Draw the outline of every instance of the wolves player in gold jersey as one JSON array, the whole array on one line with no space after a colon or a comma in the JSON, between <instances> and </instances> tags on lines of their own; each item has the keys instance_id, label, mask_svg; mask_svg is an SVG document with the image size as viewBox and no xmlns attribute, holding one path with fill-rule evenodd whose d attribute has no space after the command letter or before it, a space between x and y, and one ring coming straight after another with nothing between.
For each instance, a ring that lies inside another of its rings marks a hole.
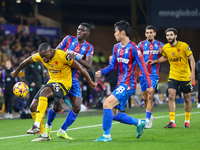
<instances>
[{"instance_id":1,"label":"wolves player in gold jersey","mask_svg":"<svg viewBox=\"0 0 200 150\"><path fill-rule=\"evenodd\" d=\"M32 127L26 132L29 134L36 134L40 132L42 133L38 140L38 139L32 141L40 141L41 141L41 137L44 141L50 140L45 131L46 130L40 131L40 128L42 125L44 130L43 120L43 116L46 110L49 101L53 100L56 105L59 106L60 101L59 101L62 97L68 93L71 87L72 83L72 74L71 67L78 69L81 73L85 77L91 88L95 88L97 84L93 82L90 77L86 70L75 60L70 58L69 54L61 50L56 50L51 48L49 44L45 43L43 43L39 46L38 53L28 58L21 63L16 70L11 73L12 77L16 77L19 72L30 63L38 62L42 62L48 70L50 77L50 79L46 85L41 89L37 93L34 98L35 99L39 100L38 103L37 110L35 115L32 114L32 117L35 121Z\"/></svg>"},{"instance_id":2,"label":"wolves player in gold jersey","mask_svg":"<svg viewBox=\"0 0 200 150\"><path fill-rule=\"evenodd\" d=\"M195 82L195 62L192 51L187 43L179 41L177 41L177 35L178 33L176 29L172 28L168 28L165 32L168 43L164 45L162 53L162 57L156 60L150 60L146 63L150 63L150 64L163 62L167 60L169 61L170 67L169 78L168 83L169 103L168 101L169 110L170 122L166 125L163 127L168 128L174 128L176 127L175 120L175 108L176 110L175 100L176 92L179 86L183 94L185 102L185 120L184 127L188 128L190 127L190 123L191 107L192 106L191 101L191 96L190 92L193 91L193 86ZM190 67L189 65L188 60L189 58L190 63ZM190 69L191 66L191 71Z\"/></svg>"}]
</instances>

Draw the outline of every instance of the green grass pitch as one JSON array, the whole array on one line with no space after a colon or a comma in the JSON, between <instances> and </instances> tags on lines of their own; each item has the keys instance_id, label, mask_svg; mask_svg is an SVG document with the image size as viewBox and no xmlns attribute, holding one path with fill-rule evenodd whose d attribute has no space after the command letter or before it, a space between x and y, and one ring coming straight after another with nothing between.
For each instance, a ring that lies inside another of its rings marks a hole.
<instances>
[{"instance_id":1,"label":"green grass pitch","mask_svg":"<svg viewBox=\"0 0 200 150\"><path fill-rule=\"evenodd\" d=\"M0 120L0 150L196 150L200 149L200 109L196 109L196 104L193 104L191 119L191 128L183 128L184 120L185 119L184 112L184 104L178 104L176 111L176 123L177 127L173 129L165 129L164 125L168 123L169 119L168 114L169 114L167 105L161 105L154 107L153 114L155 118L152 129L145 129L143 135L138 139L136 139L136 127L132 125L127 125L120 123L114 121L112 127L111 133L113 141L111 142L91 142L101 136L103 132L102 127L102 121L103 111L101 110L95 111L81 112L74 123L70 127L67 131L68 135L74 138L74 140L67 140L61 139L56 137L56 132L60 127L64 121L67 114L58 114L57 118L54 120L52 129L53 133L53 140L49 141L31 142L32 139L37 138L38 135L27 135L26 130L30 128L33 123L33 119L22 119L4 120ZM138 118L145 118L145 108L126 108L125 110L127 114L133 117ZM46 118L44 118L44 122L46 122Z\"/></svg>"}]
</instances>

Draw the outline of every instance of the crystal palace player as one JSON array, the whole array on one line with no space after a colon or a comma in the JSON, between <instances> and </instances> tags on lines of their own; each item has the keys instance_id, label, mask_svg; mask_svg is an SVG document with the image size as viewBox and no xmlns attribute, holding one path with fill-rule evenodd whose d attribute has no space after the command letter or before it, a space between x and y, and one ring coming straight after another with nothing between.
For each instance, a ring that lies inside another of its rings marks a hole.
<instances>
[{"instance_id":1,"label":"crystal palace player","mask_svg":"<svg viewBox=\"0 0 200 150\"><path fill-rule=\"evenodd\" d=\"M77 36L66 36L62 41L57 48L57 49L61 49L68 53L82 65L86 68L88 69L92 66L92 62L94 49L92 45L86 41L87 36L90 34L90 28L89 24L85 23L81 23L78 27L77 32ZM66 139L72 139L72 138L68 136L66 132L65 132L70 125L74 122L80 110L81 104L81 91L78 79L77 78L77 69L72 69L72 86L70 92L69 90L68 96L70 97L70 101L72 105L72 109L69 112L67 116L65 121L57 133L57 136ZM52 123L56 115L57 110L54 110L52 107L49 111L47 121L46 128L47 134L48 134L50 138L52 138L51 133L51 129Z\"/></svg>"},{"instance_id":2,"label":"crystal palace player","mask_svg":"<svg viewBox=\"0 0 200 150\"><path fill-rule=\"evenodd\" d=\"M147 124L146 124L145 128L151 128L154 117L151 115L152 113L154 103L153 102L154 94L157 87L157 84L159 80L159 70L160 64L159 63L155 64L152 65L148 64L147 63L147 68L150 75L151 83L153 88L154 88L153 92L149 96L146 90L147 87L145 81L144 77L140 70L140 77L139 75L142 92L143 98L146 110L146 120ZM160 56L159 49L163 47L164 44L154 39L156 35L156 28L153 26L150 25L145 28L145 35L147 39L139 43L138 46L142 53L144 58L145 63L149 60L154 60L159 58Z\"/></svg>"},{"instance_id":3,"label":"crystal palace player","mask_svg":"<svg viewBox=\"0 0 200 150\"><path fill-rule=\"evenodd\" d=\"M147 91L151 93L153 90L148 72L142 55L138 47L134 42L130 41L129 36L131 31L131 27L129 23L123 20L118 22L114 25L115 29L115 33L114 35L117 41L121 42L113 46L113 57L109 65L105 69L100 70L95 73L96 77L100 77L100 76L108 73L114 70L118 67L119 72L118 77L118 82L117 86L110 96L106 99L103 105L103 110L104 114L103 119L103 128L104 132L102 136L94 142L99 142L113 141L110 134L111 130L112 120L115 120L123 123L137 126L137 133L136 138L139 138L142 134L142 133L147 121L134 118L127 115L123 113L118 113L118 109L122 111L124 108L129 97L134 94L136 87L136 63L138 64L146 80L145 81L147 84Z\"/></svg>"}]
</instances>

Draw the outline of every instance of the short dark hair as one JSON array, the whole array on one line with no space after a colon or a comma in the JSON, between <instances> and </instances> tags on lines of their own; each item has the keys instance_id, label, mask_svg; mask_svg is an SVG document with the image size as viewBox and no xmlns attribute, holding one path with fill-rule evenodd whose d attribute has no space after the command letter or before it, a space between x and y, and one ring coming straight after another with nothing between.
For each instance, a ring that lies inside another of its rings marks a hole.
<instances>
[{"instance_id":1,"label":"short dark hair","mask_svg":"<svg viewBox=\"0 0 200 150\"><path fill-rule=\"evenodd\" d=\"M129 38L131 31L131 27L129 23L124 20L122 20L114 24L114 28L118 27L118 30L121 32L123 29L126 33L126 37L127 35Z\"/></svg>"},{"instance_id":2,"label":"short dark hair","mask_svg":"<svg viewBox=\"0 0 200 150\"><path fill-rule=\"evenodd\" d=\"M145 28L145 32L147 29L153 29L154 32L156 32L156 28L154 26L150 25L149 25Z\"/></svg>"},{"instance_id":3,"label":"short dark hair","mask_svg":"<svg viewBox=\"0 0 200 150\"><path fill-rule=\"evenodd\" d=\"M90 31L91 28L89 24L84 22L79 25L81 25L89 29Z\"/></svg>"},{"instance_id":4,"label":"short dark hair","mask_svg":"<svg viewBox=\"0 0 200 150\"><path fill-rule=\"evenodd\" d=\"M174 28L168 28L165 32L165 34L170 31L173 31L175 35L178 35L178 31Z\"/></svg>"},{"instance_id":5,"label":"short dark hair","mask_svg":"<svg viewBox=\"0 0 200 150\"><path fill-rule=\"evenodd\" d=\"M45 50L45 51L51 49L50 45L47 43L41 43L39 46L38 50L39 52Z\"/></svg>"}]
</instances>

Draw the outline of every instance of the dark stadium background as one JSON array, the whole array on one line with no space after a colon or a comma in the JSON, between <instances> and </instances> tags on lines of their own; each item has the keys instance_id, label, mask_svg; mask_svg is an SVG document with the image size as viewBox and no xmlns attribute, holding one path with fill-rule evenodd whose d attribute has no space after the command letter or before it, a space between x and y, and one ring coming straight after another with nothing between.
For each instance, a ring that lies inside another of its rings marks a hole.
<instances>
[{"instance_id":1,"label":"dark stadium background","mask_svg":"<svg viewBox=\"0 0 200 150\"><path fill-rule=\"evenodd\" d=\"M196 9L200 10L199 0L194 0L190 1L186 0L178 0L175 2L172 0L164 1L166 0L160 0L159 3L155 0L41 0L41 3L36 3L35 0L21 0L21 4L17 4L15 0L0 0L1 4L3 1L6 5L4 7L1 5L1 12L8 14L20 13L27 14L31 13L34 14L40 14L50 18L57 21L61 23L61 30L63 35L69 34L71 35L75 35L77 26L82 22L88 22L92 27L91 34L87 40L94 45L98 51L104 51L106 55L111 54L113 46L116 42L113 36L114 32L113 24L116 22L123 19L131 23L132 29L131 40L137 43L140 41L145 39L144 34L144 28L152 22L154 16L153 11L155 11L155 8L166 8L170 5L174 6L174 8L180 9L178 4L185 9ZM186 26L182 27L176 24L177 28L179 32L178 39L187 42L190 46L194 54L195 59L197 62L199 54L200 24L200 16L198 16L195 23L194 22L190 22L190 18L184 17L180 18L185 22ZM168 22L163 22L164 26L159 26L158 28L156 24L152 24L157 28L157 37L155 38L165 43L166 43L165 35L164 32L167 27L171 27L169 25L170 21L166 21ZM155 18L159 23L159 18ZM195 27L191 26L196 24Z\"/></svg>"}]
</instances>

